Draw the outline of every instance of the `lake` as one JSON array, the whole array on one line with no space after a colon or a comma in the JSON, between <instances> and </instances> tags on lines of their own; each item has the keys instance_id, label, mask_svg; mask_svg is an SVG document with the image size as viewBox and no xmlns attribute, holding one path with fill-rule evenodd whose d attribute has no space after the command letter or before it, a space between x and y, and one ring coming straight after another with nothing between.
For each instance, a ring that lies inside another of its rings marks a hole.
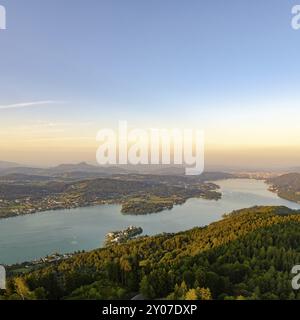
<instances>
[{"instance_id":1,"label":"lake","mask_svg":"<svg viewBox=\"0 0 300 320\"><path fill-rule=\"evenodd\" d=\"M107 205L76 209L51 211L0 220L0 264L10 264L18 262L28 261L43 257L54 252L67 253L79 250L91 250L102 246L106 232L124 229L130 225L141 226L145 234L152 235L164 232L174 232L186 230L196 226L203 226L222 218L222 215L236 209L250 207L256 205L283 205L295 209L300 209L300 205L292 202L281 199L275 194L267 190L267 186L263 181L244 179L228 179L214 182L221 186L222 200L191 199L181 206L176 206L171 210L149 215L135 216L121 214L119 205Z\"/></svg>"}]
</instances>

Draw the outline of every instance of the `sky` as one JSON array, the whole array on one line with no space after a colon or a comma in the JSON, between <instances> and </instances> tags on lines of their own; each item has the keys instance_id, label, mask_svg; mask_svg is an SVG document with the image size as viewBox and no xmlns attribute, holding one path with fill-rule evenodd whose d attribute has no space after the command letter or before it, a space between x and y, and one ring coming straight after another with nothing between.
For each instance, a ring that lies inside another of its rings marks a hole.
<instances>
[{"instance_id":1,"label":"sky","mask_svg":"<svg viewBox=\"0 0 300 320\"><path fill-rule=\"evenodd\" d=\"M208 165L272 167L294 166L300 163L300 64L299 60L300 42L300 32L291 28L291 10L298 0L188 0L42 0L0 0L7 12L7 30L0 30L0 160L39 165L54 165L59 163L85 161L94 162L97 148L96 135L99 129L110 127L117 128L118 120L127 120L132 127L145 128L191 128L205 130L206 158Z\"/></svg>"}]
</instances>

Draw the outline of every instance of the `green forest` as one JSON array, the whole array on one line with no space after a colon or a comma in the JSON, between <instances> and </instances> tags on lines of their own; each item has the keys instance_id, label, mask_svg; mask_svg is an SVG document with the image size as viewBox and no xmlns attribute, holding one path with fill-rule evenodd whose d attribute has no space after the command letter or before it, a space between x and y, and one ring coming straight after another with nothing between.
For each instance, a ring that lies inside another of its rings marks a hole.
<instances>
[{"instance_id":1,"label":"green forest","mask_svg":"<svg viewBox=\"0 0 300 320\"><path fill-rule=\"evenodd\" d=\"M220 300L267 299L300 299L300 292L293 290L291 284L292 275L291 270L294 265L300 263L300 216L298 212L284 207L254 207L233 212L224 216L222 220L201 228L196 228L176 234L164 234L152 237L144 237L129 241L125 244L115 245L85 253L80 253L67 260L46 266L36 271L11 275L8 281L8 290L0 295L1 299L130 299L139 293L149 299L201 300L216 299Z\"/></svg>"}]
</instances>

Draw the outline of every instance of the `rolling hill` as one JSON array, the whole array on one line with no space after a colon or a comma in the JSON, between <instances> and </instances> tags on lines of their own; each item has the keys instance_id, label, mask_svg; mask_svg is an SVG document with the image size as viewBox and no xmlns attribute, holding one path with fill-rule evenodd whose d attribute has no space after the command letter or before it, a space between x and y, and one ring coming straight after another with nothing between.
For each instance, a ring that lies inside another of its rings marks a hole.
<instances>
[{"instance_id":1,"label":"rolling hill","mask_svg":"<svg viewBox=\"0 0 300 320\"><path fill-rule=\"evenodd\" d=\"M272 178L266 181L271 185L271 190L275 192L282 198L292 201L296 202L300 202L300 173L288 173L290 174L285 174L278 177Z\"/></svg>"}]
</instances>

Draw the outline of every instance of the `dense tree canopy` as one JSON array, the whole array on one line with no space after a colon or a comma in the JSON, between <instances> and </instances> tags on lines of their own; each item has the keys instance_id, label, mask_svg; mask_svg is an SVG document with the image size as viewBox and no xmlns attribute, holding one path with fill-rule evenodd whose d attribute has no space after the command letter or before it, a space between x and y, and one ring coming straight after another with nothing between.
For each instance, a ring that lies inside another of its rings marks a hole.
<instances>
[{"instance_id":1,"label":"dense tree canopy","mask_svg":"<svg viewBox=\"0 0 300 320\"><path fill-rule=\"evenodd\" d=\"M65 261L45 267L37 271L13 277L9 281L9 287L2 299L113 299L130 298L139 292L148 298L187 299L299 299L300 294L291 287L291 268L300 262L300 214L285 207L256 207L233 212L220 221L203 228L197 228L176 234L166 234L153 237L145 237L123 244L79 254Z\"/></svg>"}]
</instances>

